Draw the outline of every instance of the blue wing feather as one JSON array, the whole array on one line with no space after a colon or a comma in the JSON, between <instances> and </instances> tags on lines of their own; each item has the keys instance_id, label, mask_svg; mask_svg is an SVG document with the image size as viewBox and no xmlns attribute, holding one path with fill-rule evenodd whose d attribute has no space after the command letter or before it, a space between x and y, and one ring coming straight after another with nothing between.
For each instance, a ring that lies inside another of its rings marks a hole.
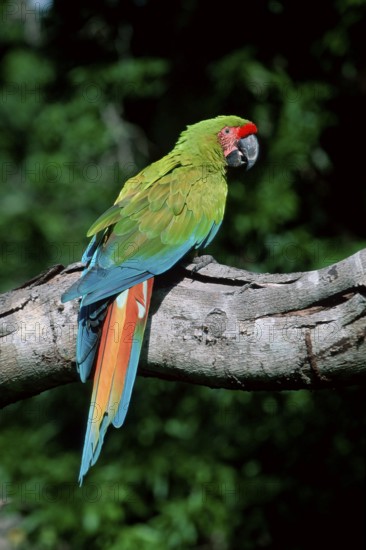
<instances>
[{"instance_id":1,"label":"blue wing feather","mask_svg":"<svg viewBox=\"0 0 366 550\"><path fill-rule=\"evenodd\" d=\"M82 263L89 264L88 268L92 267L90 264L91 260L95 254L95 252L99 244L98 240L96 235L94 235L92 239L90 241L82 256Z\"/></svg>"},{"instance_id":2,"label":"blue wing feather","mask_svg":"<svg viewBox=\"0 0 366 550\"><path fill-rule=\"evenodd\" d=\"M66 301L77 297L83 295L83 304L85 306L112 296L130 287L156 275L160 274L168 270L175 264L190 250L194 247L195 241L194 236L190 240L184 243L178 248L169 247L164 254L157 254L147 258L135 257L131 260L126 261L123 265L105 269L99 267L94 263L93 267L89 268L83 277L73 285L70 288L62 297L62 301ZM91 263L96 261L93 256Z\"/></svg>"},{"instance_id":3,"label":"blue wing feather","mask_svg":"<svg viewBox=\"0 0 366 550\"><path fill-rule=\"evenodd\" d=\"M81 379L84 383L88 378L93 366L95 354L97 350L100 334L100 329L104 320L108 305L108 301L97 302L89 305L84 305L84 297L81 301L78 318L78 328L76 348L76 357L77 369Z\"/></svg>"}]
</instances>

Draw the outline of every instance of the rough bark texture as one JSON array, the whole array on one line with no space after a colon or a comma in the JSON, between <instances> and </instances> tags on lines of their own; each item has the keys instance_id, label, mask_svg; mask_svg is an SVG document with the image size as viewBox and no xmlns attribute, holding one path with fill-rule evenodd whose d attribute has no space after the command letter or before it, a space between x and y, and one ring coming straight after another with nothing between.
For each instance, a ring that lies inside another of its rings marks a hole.
<instances>
[{"instance_id":1,"label":"rough bark texture","mask_svg":"<svg viewBox=\"0 0 366 550\"><path fill-rule=\"evenodd\" d=\"M318 271L280 275L253 273L213 263L196 273L192 271L193 266L178 268L156 281L140 366L141 374L217 387L248 390L263 389L267 390L330 387L360 383L366 381L366 248L343 261ZM74 358L78 302L74 301L64 305L60 303L60 294L80 276L82 264L74 264L66 268L56 266L19 288L0 296L0 382L1 386L0 407L59 385L77 380Z\"/></svg>"}]
</instances>

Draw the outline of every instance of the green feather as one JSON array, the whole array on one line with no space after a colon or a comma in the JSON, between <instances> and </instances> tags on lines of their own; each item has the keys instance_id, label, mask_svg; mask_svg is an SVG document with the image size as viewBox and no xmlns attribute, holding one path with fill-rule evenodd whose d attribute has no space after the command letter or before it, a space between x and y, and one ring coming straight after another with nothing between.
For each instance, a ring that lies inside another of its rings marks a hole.
<instances>
[{"instance_id":1,"label":"green feather","mask_svg":"<svg viewBox=\"0 0 366 550\"><path fill-rule=\"evenodd\" d=\"M174 192L171 192L167 200L167 205L172 211L175 216L177 216L181 213L183 209L186 204L186 196L181 193L178 187Z\"/></svg>"},{"instance_id":2,"label":"green feather","mask_svg":"<svg viewBox=\"0 0 366 550\"><path fill-rule=\"evenodd\" d=\"M120 219L121 215L121 211L119 205L114 205L103 213L92 225L87 232L87 236L90 237L94 235L100 231L115 223Z\"/></svg>"},{"instance_id":3,"label":"green feather","mask_svg":"<svg viewBox=\"0 0 366 550\"><path fill-rule=\"evenodd\" d=\"M139 226L139 230L146 235L148 239L153 238L159 235L166 227L170 222L169 212L167 212L167 208L166 206L159 211L155 212L150 210L146 211L140 221Z\"/></svg>"},{"instance_id":4,"label":"green feather","mask_svg":"<svg viewBox=\"0 0 366 550\"><path fill-rule=\"evenodd\" d=\"M155 212L161 209L162 206L167 199L169 191L169 186L170 180L164 177L159 183L159 184L154 186L149 190L148 197L149 202L150 206L149 207L151 211Z\"/></svg>"}]
</instances>

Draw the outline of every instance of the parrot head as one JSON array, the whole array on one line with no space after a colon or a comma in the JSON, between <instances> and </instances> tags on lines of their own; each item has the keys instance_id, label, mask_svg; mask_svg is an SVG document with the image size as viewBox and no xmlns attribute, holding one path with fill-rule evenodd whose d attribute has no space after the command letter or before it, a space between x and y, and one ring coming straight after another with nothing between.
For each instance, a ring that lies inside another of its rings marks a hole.
<instances>
[{"instance_id":1,"label":"parrot head","mask_svg":"<svg viewBox=\"0 0 366 550\"><path fill-rule=\"evenodd\" d=\"M252 122L247 122L240 126L225 126L218 134L218 139L223 151L228 166L235 167L243 166L248 171L255 163L257 159L259 151L258 141L255 135L257 128Z\"/></svg>"},{"instance_id":2,"label":"parrot head","mask_svg":"<svg viewBox=\"0 0 366 550\"><path fill-rule=\"evenodd\" d=\"M215 164L216 162L231 167L244 167L247 171L254 165L258 157L259 149L258 141L255 135L257 131L255 124L245 119L235 116L219 116L213 119L205 120L189 126L181 135L178 141L177 146L180 150L189 151L190 157L190 162L195 156L199 162L202 158L209 159Z\"/></svg>"}]
</instances>

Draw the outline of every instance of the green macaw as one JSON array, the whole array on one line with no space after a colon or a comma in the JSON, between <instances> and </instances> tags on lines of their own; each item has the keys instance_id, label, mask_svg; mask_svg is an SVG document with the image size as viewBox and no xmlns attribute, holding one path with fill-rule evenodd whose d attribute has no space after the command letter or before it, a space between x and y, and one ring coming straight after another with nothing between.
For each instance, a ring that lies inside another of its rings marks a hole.
<instances>
[{"instance_id":1,"label":"green macaw","mask_svg":"<svg viewBox=\"0 0 366 550\"><path fill-rule=\"evenodd\" d=\"M256 161L258 154L257 128L252 122L236 116L220 116L188 126L181 134L173 150L160 160L150 165L126 182L113 206L98 218L88 231L88 236L93 237L82 258L86 267L80 279L63 294L62 302L81 297L78 325L76 360L81 379L85 381L95 366L94 383L79 477L80 482L99 456L107 428L111 423L117 428L123 424L131 398L149 307L154 277L169 269L191 250L205 247L213 240L223 220L227 193L226 171L228 166L251 168Z\"/></svg>"}]
</instances>

